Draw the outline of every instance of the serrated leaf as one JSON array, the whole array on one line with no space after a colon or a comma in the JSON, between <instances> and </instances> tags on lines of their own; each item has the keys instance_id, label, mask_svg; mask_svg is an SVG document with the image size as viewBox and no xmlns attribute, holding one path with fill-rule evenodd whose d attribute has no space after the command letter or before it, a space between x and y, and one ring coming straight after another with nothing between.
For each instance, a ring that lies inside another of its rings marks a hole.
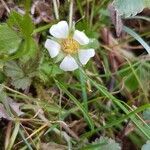
<instances>
[{"instance_id":1,"label":"serrated leaf","mask_svg":"<svg viewBox=\"0 0 150 150\"><path fill-rule=\"evenodd\" d=\"M6 64L4 68L4 72L5 70L6 75L14 79L17 78L23 78L24 76L24 74L22 70L17 64L15 61L11 61L7 63Z\"/></svg>"},{"instance_id":2,"label":"serrated leaf","mask_svg":"<svg viewBox=\"0 0 150 150\"><path fill-rule=\"evenodd\" d=\"M0 26L0 54L11 54L17 51L18 48L20 43L21 43L21 38L17 35L18 34L9 27L8 26L7 24L3 24L1 25Z\"/></svg>"},{"instance_id":3,"label":"serrated leaf","mask_svg":"<svg viewBox=\"0 0 150 150\"><path fill-rule=\"evenodd\" d=\"M48 76L55 76L55 75L63 73L63 71L56 65L49 65L49 63L43 63L42 65L41 63L39 70L40 68L40 72L41 71Z\"/></svg>"},{"instance_id":4,"label":"serrated leaf","mask_svg":"<svg viewBox=\"0 0 150 150\"><path fill-rule=\"evenodd\" d=\"M146 144L143 145L141 149L142 150L150 150L150 141L147 141Z\"/></svg>"},{"instance_id":5,"label":"serrated leaf","mask_svg":"<svg viewBox=\"0 0 150 150\"><path fill-rule=\"evenodd\" d=\"M7 76L11 78L12 81L11 82L12 85L16 87L15 88L19 89L23 89L23 90L30 86L31 82L31 78L26 75L23 70L19 67L17 63L13 61L9 61L11 62L7 62L4 68L4 71Z\"/></svg>"},{"instance_id":6,"label":"serrated leaf","mask_svg":"<svg viewBox=\"0 0 150 150\"><path fill-rule=\"evenodd\" d=\"M148 0L114 0L114 3L113 3L120 15L126 18L127 17L134 16L142 11L144 8L149 7L150 7L150 1Z\"/></svg>"},{"instance_id":7,"label":"serrated leaf","mask_svg":"<svg viewBox=\"0 0 150 150\"><path fill-rule=\"evenodd\" d=\"M53 142L48 142L50 143L41 143L40 147L41 145L40 149L41 147L41 150L66 150L66 147L63 145L58 144Z\"/></svg>"},{"instance_id":8,"label":"serrated leaf","mask_svg":"<svg viewBox=\"0 0 150 150\"><path fill-rule=\"evenodd\" d=\"M12 80L12 84L16 87L15 88L19 89L23 89L24 90L28 87L29 87L31 83L31 79L28 77L22 77L24 78L20 78L18 79Z\"/></svg>"},{"instance_id":9,"label":"serrated leaf","mask_svg":"<svg viewBox=\"0 0 150 150\"><path fill-rule=\"evenodd\" d=\"M96 139L94 143L93 141L93 144L101 144L99 147L91 149L94 150L121 150L121 148L119 144L120 143L118 143L114 140L110 138L106 137L100 137L100 139Z\"/></svg>"}]
</instances>

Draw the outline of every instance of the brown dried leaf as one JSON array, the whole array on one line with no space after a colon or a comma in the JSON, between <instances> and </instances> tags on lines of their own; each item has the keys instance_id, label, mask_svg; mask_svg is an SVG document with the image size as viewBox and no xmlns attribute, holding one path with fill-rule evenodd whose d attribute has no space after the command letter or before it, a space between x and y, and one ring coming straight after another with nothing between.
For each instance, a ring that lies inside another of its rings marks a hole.
<instances>
[{"instance_id":1,"label":"brown dried leaf","mask_svg":"<svg viewBox=\"0 0 150 150\"><path fill-rule=\"evenodd\" d=\"M5 9L3 5L0 5L0 18L2 18L5 11Z\"/></svg>"},{"instance_id":2,"label":"brown dried leaf","mask_svg":"<svg viewBox=\"0 0 150 150\"><path fill-rule=\"evenodd\" d=\"M122 31L123 27L123 25L121 17L119 14L119 13L116 9L112 3L108 5L108 9L110 14L110 17L112 22L115 27L117 36L119 37Z\"/></svg>"},{"instance_id":3,"label":"brown dried leaf","mask_svg":"<svg viewBox=\"0 0 150 150\"><path fill-rule=\"evenodd\" d=\"M21 106L24 104L22 103L16 103L15 101L8 97L7 100L8 98L8 102L11 108L17 115L18 116L20 116L24 114L20 109L20 105Z\"/></svg>"},{"instance_id":4,"label":"brown dried leaf","mask_svg":"<svg viewBox=\"0 0 150 150\"><path fill-rule=\"evenodd\" d=\"M9 120L11 120L11 116L10 118L6 111L3 105L4 104L0 104L0 119L3 118Z\"/></svg>"},{"instance_id":5,"label":"brown dried leaf","mask_svg":"<svg viewBox=\"0 0 150 150\"><path fill-rule=\"evenodd\" d=\"M34 16L36 13L36 16L39 16L35 19L40 22L43 21L48 23L52 20L52 16L51 7L48 3L40 1L36 1L33 5L31 9L31 12Z\"/></svg>"},{"instance_id":6,"label":"brown dried leaf","mask_svg":"<svg viewBox=\"0 0 150 150\"><path fill-rule=\"evenodd\" d=\"M73 132L76 133L78 135L82 134L85 130L85 128L87 125L84 121L83 119L79 119L81 120L77 120L73 121L70 125L69 123L69 128L70 126L71 130L75 131Z\"/></svg>"}]
</instances>

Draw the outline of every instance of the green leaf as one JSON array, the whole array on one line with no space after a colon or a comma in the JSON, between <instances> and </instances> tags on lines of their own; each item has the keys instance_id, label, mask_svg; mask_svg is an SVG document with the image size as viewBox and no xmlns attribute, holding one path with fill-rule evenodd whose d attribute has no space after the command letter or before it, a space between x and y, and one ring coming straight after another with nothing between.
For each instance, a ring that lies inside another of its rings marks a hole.
<instances>
[{"instance_id":1,"label":"green leaf","mask_svg":"<svg viewBox=\"0 0 150 150\"><path fill-rule=\"evenodd\" d=\"M120 15L126 18L126 17L135 16L136 14L141 12L144 8L149 7L150 7L150 1L148 0L114 0L114 5L118 11Z\"/></svg>"},{"instance_id":2,"label":"green leaf","mask_svg":"<svg viewBox=\"0 0 150 150\"><path fill-rule=\"evenodd\" d=\"M11 13L8 20L7 21L8 25L13 28L17 28L20 32L24 38L28 38L32 36L31 35L34 29L34 25L31 18L28 14L22 15L14 11L12 12Z\"/></svg>"},{"instance_id":3,"label":"green leaf","mask_svg":"<svg viewBox=\"0 0 150 150\"><path fill-rule=\"evenodd\" d=\"M150 54L150 46L140 37L141 36L136 33L136 32L129 28L125 26L123 26L123 30L132 36L144 47L148 54Z\"/></svg>"},{"instance_id":4,"label":"green leaf","mask_svg":"<svg viewBox=\"0 0 150 150\"><path fill-rule=\"evenodd\" d=\"M47 75L48 76L56 76L57 74L61 74L64 72L57 66L59 65L49 65L51 64L44 62L46 63L41 64L40 67L40 71L41 71Z\"/></svg>"},{"instance_id":5,"label":"green leaf","mask_svg":"<svg viewBox=\"0 0 150 150\"><path fill-rule=\"evenodd\" d=\"M7 63L6 64L4 68L4 71L6 75L12 79L11 83L14 87L15 85L15 88L19 89L23 89L23 90L30 86L31 82L31 78L27 76L17 63L15 61L11 61Z\"/></svg>"},{"instance_id":6,"label":"green leaf","mask_svg":"<svg viewBox=\"0 0 150 150\"><path fill-rule=\"evenodd\" d=\"M92 119L89 115L85 109L77 99L72 95L62 83L58 82L58 80L55 80L56 84L59 88L63 90L63 92L65 92L69 97L78 107L83 114L86 120L89 125L89 127L92 129L90 130L94 130L94 124Z\"/></svg>"},{"instance_id":7,"label":"green leaf","mask_svg":"<svg viewBox=\"0 0 150 150\"><path fill-rule=\"evenodd\" d=\"M145 7L150 8L150 1L148 0L144 0L144 3Z\"/></svg>"},{"instance_id":8,"label":"green leaf","mask_svg":"<svg viewBox=\"0 0 150 150\"><path fill-rule=\"evenodd\" d=\"M11 54L17 51L19 46L21 42L21 38L17 35L17 33L10 28L7 26L9 25L3 24L1 25L0 26L0 54Z\"/></svg>"},{"instance_id":9,"label":"green leaf","mask_svg":"<svg viewBox=\"0 0 150 150\"><path fill-rule=\"evenodd\" d=\"M83 150L121 150L121 149L120 145L113 140L113 139L106 137L101 137L100 139L96 139L95 142L94 142L90 145L82 149Z\"/></svg>"},{"instance_id":10,"label":"green leaf","mask_svg":"<svg viewBox=\"0 0 150 150\"><path fill-rule=\"evenodd\" d=\"M31 82L31 79L28 77L24 77L22 78L13 80L12 83L15 87L15 88L19 89L23 89L23 90L30 86Z\"/></svg>"},{"instance_id":11,"label":"green leaf","mask_svg":"<svg viewBox=\"0 0 150 150\"><path fill-rule=\"evenodd\" d=\"M15 28L19 29L19 30L21 33L20 29L21 30L23 25L22 24L23 16L15 11L12 11L9 16L8 21L7 19L7 23L11 28Z\"/></svg>"},{"instance_id":12,"label":"green leaf","mask_svg":"<svg viewBox=\"0 0 150 150\"><path fill-rule=\"evenodd\" d=\"M4 67L4 72L5 72L7 76L14 78L12 79L19 78L23 78L24 74L22 70L17 64L15 61L11 61L7 63L6 64Z\"/></svg>"},{"instance_id":13,"label":"green leaf","mask_svg":"<svg viewBox=\"0 0 150 150\"><path fill-rule=\"evenodd\" d=\"M23 54L20 60L25 63L31 59L35 58L37 50L38 49L37 44L34 39L30 37L31 38L26 39L23 44L22 47L22 49L21 50L24 55Z\"/></svg>"},{"instance_id":14,"label":"green leaf","mask_svg":"<svg viewBox=\"0 0 150 150\"><path fill-rule=\"evenodd\" d=\"M87 44L87 48L89 48L98 49L99 47L99 41L98 40L93 38L94 39L90 39L90 41L88 45Z\"/></svg>"},{"instance_id":15,"label":"green leaf","mask_svg":"<svg viewBox=\"0 0 150 150\"><path fill-rule=\"evenodd\" d=\"M26 14L27 15L24 15L22 22L23 26L22 27L23 33L26 37L26 38L30 37L34 29L34 26L32 20L30 16Z\"/></svg>"}]
</instances>

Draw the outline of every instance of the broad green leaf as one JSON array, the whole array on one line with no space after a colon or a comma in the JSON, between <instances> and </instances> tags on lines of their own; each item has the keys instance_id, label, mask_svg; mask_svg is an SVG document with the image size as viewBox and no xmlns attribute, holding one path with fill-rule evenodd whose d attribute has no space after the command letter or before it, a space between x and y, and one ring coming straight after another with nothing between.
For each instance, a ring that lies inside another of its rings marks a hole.
<instances>
[{"instance_id":1,"label":"broad green leaf","mask_svg":"<svg viewBox=\"0 0 150 150\"><path fill-rule=\"evenodd\" d=\"M17 12L14 11L12 12L11 13L8 20L7 21L8 25L13 28L17 28L20 32L24 38L29 38L31 35L34 29L34 26L31 18L28 14L22 15Z\"/></svg>"},{"instance_id":2,"label":"broad green leaf","mask_svg":"<svg viewBox=\"0 0 150 150\"><path fill-rule=\"evenodd\" d=\"M81 149L83 150L121 150L121 148L118 142L117 144L113 139L106 137L101 137L100 139L96 139L94 143L93 141L93 143L89 145L84 148Z\"/></svg>"},{"instance_id":3,"label":"broad green leaf","mask_svg":"<svg viewBox=\"0 0 150 150\"><path fill-rule=\"evenodd\" d=\"M15 87L15 88L19 89L23 89L23 90L30 86L31 82L31 79L28 77L22 77L24 78L20 78L12 81L12 83Z\"/></svg>"},{"instance_id":4,"label":"broad green leaf","mask_svg":"<svg viewBox=\"0 0 150 150\"><path fill-rule=\"evenodd\" d=\"M0 26L0 54L11 54L17 51L18 48L21 42L21 38L19 37L15 31L14 31L9 27L7 26L9 25L3 24L1 25Z\"/></svg>"},{"instance_id":5,"label":"broad green leaf","mask_svg":"<svg viewBox=\"0 0 150 150\"><path fill-rule=\"evenodd\" d=\"M31 59L34 59L36 56L37 48L38 50L37 44L34 39L30 37L31 38L26 39L23 44L22 47L23 48L19 50L22 51L23 54L21 58L20 56L21 59L20 60L24 63L25 63Z\"/></svg>"},{"instance_id":6,"label":"broad green leaf","mask_svg":"<svg viewBox=\"0 0 150 150\"><path fill-rule=\"evenodd\" d=\"M141 12L144 8L149 7L150 7L150 1L148 0L114 0L114 5L121 16L125 17L126 19L126 17L135 16L136 14Z\"/></svg>"},{"instance_id":7,"label":"broad green leaf","mask_svg":"<svg viewBox=\"0 0 150 150\"><path fill-rule=\"evenodd\" d=\"M34 29L34 27L31 17L28 15L24 15L23 18L22 22L23 24L22 28L23 32L23 33L26 37L26 38L30 37Z\"/></svg>"},{"instance_id":8,"label":"broad green leaf","mask_svg":"<svg viewBox=\"0 0 150 150\"><path fill-rule=\"evenodd\" d=\"M22 70L17 64L15 61L11 61L7 63L6 64L4 67L4 72L5 72L7 76L14 78L12 79L19 78L23 78L24 74Z\"/></svg>"},{"instance_id":9,"label":"broad green leaf","mask_svg":"<svg viewBox=\"0 0 150 150\"><path fill-rule=\"evenodd\" d=\"M7 76L11 78L11 83L14 87L15 85L15 88L19 89L23 89L23 90L30 86L31 82L31 78L27 75L26 75L20 66L18 66L18 64L14 61L9 61L11 62L7 62L4 68L4 71L6 75Z\"/></svg>"},{"instance_id":10,"label":"broad green leaf","mask_svg":"<svg viewBox=\"0 0 150 150\"><path fill-rule=\"evenodd\" d=\"M47 75L48 76L56 76L57 74L61 74L64 72L56 65L49 65L51 64L44 62L46 63L41 64L39 70L40 68L40 72L41 71Z\"/></svg>"},{"instance_id":11,"label":"broad green leaf","mask_svg":"<svg viewBox=\"0 0 150 150\"><path fill-rule=\"evenodd\" d=\"M20 30L21 30L23 25L22 24L23 16L15 11L12 11L9 16L8 21L7 19L7 23L11 28L15 28L21 32Z\"/></svg>"}]
</instances>

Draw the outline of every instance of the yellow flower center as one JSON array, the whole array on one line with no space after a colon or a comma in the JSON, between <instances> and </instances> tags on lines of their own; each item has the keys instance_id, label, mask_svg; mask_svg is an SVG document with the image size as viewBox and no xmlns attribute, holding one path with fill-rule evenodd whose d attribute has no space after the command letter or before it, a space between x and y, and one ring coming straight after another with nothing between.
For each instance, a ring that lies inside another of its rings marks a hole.
<instances>
[{"instance_id":1,"label":"yellow flower center","mask_svg":"<svg viewBox=\"0 0 150 150\"><path fill-rule=\"evenodd\" d=\"M64 52L68 54L74 54L78 51L79 47L79 43L73 39L71 38L66 38L68 39L63 39L61 43L61 47Z\"/></svg>"}]
</instances>

